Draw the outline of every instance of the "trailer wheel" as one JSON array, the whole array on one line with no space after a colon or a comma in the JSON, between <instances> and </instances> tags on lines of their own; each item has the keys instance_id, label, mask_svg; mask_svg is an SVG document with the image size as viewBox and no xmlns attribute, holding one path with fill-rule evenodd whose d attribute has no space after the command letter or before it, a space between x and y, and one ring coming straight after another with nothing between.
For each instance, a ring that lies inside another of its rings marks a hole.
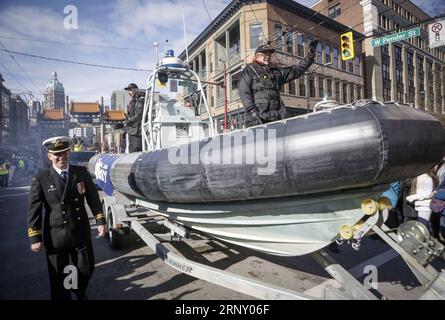
<instances>
[{"instance_id":1,"label":"trailer wheel","mask_svg":"<svg viewBox=\"0 0 445 320\"><path fill-rule=\"evenodd\" d=\"M107 218L108 229L108 233L107 233L109 241L110 247L114 250L122 248L123 244L122 243L123 239L121 234L113 228L114 224L113 217L113 215L111 211L113 209L109 208L109 211L107 215L108 219Z\"/></svg>"}]
</instances>

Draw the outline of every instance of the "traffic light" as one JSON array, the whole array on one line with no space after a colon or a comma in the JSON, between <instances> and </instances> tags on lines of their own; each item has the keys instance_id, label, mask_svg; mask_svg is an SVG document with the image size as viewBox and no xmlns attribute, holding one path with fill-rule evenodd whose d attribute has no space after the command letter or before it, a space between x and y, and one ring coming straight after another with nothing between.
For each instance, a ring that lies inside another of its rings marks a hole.
<instances>
[{"instance_id":1,"label":"traffic light","mask_svg":"<svg viewBox=\"0 0 445 320\"><path fill-rule=\"evenodd\" d=\"M344 33L340 37L341 44L342 60L344 61L349 60L354 58L354 44L353 35L352 31Z\"/></svg>"}]
</instances>

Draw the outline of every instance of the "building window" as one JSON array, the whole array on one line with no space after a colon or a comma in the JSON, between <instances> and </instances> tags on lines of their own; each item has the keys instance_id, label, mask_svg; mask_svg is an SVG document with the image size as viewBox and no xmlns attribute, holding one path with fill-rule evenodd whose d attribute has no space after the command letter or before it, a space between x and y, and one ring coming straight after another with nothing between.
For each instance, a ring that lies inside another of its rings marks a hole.
<instances>
[{"instance_id":1,"label":"building window","mask_svg":"<svg viewBox=\"0 0 445 320\"><path fill-rule=\"evenodd\" d=\"M329 18L334 18L340 15L341 13L341 9L340 4L338 4L334 6L329 8L328 10L328 14Z\"/></svg>"},{"instance_id":2,"label":"building window","mask_svg":"<svg viewBox=\"0 0 445 320\"><path fill-rule=\"evenodd\" d=\"M357 86L357 101L361 99L361 87L359 86Z\"/></svg>"},{"instance_id":3,"label":"building window","mask_svg":"<svg viewBox=\"0 0 445 320\"><path fill-rule=\"evenodd\" d=\"M229 41L229 51L228 53L230 58L233 55L239 54L241 50L240 49L240 30L239 21L238 21L233 25L232 25L228 33Z\"/></svg>"},{"instance_id":4,"label":"building window","mask_svg":"<svg viewBox=\"0 0 445 320\"><path fill-rule=\"evenodd\" d=\"M296 95L296 92L295 81L290 81L289 84L289 94L292 95Z\"/></svg>"},{"instance_id":5,"label":"building window","mask_svg":"<svg viewBox=\"0 0 445 320\"><path fill-rule=\"evenodd\" d=\"M383 97L385 101L389 101L391 100L390 93L391 87L390 72L389 67L390 69L390 63L388 45L381 46L382 62L381 64L382 68L383 92Z\"/></svg>"},{"instance_id":6,"label":"building window","mask_svg":"<svg viewBox=\"0 0 445 320\"><path fill-rule=\"evenodd\" d=\"M398 67L396 67L396 81L398 86L401 85L403 86L403 80L402 73L402 69Z\"/></svg>"},{"instance_id":7,"label":"building window","mask_svg":"<svg viewBox=\"0 0 445 320\"><path fill-rule=\"evenodd\" d=\"M439 104L442 102L441 87L442 89L442 82L440 74L441 74L441 67L437 65L436 66L435 74L436 82L436 86L435 84L436 92L436 103Z\"/></svg>"},{"instance_id":8,"label":"building window","mask_svg":"<svg viewBox=\"0 0 445 320\"><path fill-rule=\"evenodd\" d=\"M346 61L342 60L341 62L342 70L346 70Z\"/></svg>"},{"instance_id":9,"label":"building window","mask_svg":"<svg viewBox=\"0 0 445 320\"><path fill-rule=\"evenodd\" d=\"M335 48L333 50L333 60L334 58L333 65L336 69L337 68L339 67L338 60L339 56L338 58L338 50L339 49Z\"/></svg>"},{"instance_id":10,"label":"building window","mask_svg":"<svg viewBox=\"0 0 445 320\"><path fill-rule=\"evenodd\" d=\"M343 86L343 103L347 103L347 91L348 85L347 83L343 83L342 88Z\"/></svg>"},{"instance_id":11,"label":"building window","mask_svg":"<svg viewBox=\"0 0 445 320\"><path fill-rule=\"evenodd\" d=\"M354 90L354 84L351 83L350 86L350 99L351 103L355 101Z\"/></svg>"},{"instance_id":12,"label":"building window","mask_svg":"<svg viewBox=\"0 0 445 320\"><path fill-rule=\"evenodd\" d=\"M286 42L287 52L293 54L293 32L287 32L285 36Z\"/></svg>"},{"instance_id":13,"label":"building window","mask_svg":"<svg viewBox=\"0 0 445 320\"><path fill-rule=\"evenodd\" d=\"M298 38L297 51L297 55L301 57L305 56L304 55L304 39L302 34L300 33L298 33Z\"/></svg>"},{"instance_id":14,"label":"building window","mask_svg":"<svg viewBox=\"0 0 445 320\"><path fill-rule=\"evenodd\" d=\"M306 41L309 46L310 43L313 39L314 38L310 35L307 35L306 37Z\"/></svg>"},{"instance_id":15,"label":"building window","mask_svg":"<svg viewBox=\"0 0 445 320\"><path fill-rule=\"evenodd\" d=\"M353 60L351 59L349 60L348 61L348 70L351 74L352 73L354 72L353 67Z\"/></svg>"},{"instance_id":16,"label":"building window","mask_svg":"<svg viewBox=\"0 0 445 320\"><path fill-rule=\"evenodd\" d=\"M219 36L215 41L215 56L216 68L214 69L221 70L222 70L221 66L222 64L221 60L226 60L227 58L227 49L226 36L226 32L225 32Z\"/></svg>"},{"instance_id":17,"label":"building window","mask_svg":"<svg viewBox=\"0 0 445 320\"><path fill-rule=\"evenodd\" d=\"M387 30L392 28L391 27L392 21L390 19L383 15L379 15L379 23L382 28Z\"/></svg>"},{"instance_id":18,"label":"building window","mask_svg":"<svg viewBox=\"0 0 445 320\"><path fill-rule=\"evenodd\" d=\"M230 85L230 101L238 100L239 99L238 90L238 83L240 78L241 72L238 71L238 72L231 74L230 75L230 80L231 78Z\"/></svg>"},{"instance_id":19,"label":"building window","mask_svg":"<svg viewBox=\"0 0 445 320\"><path fill-rule=\"evenodd\" d=\"M402 50L399 46L394 46L394 51L396 78L396 91L397 101L399 102L403 102L403 94L404 90L403 77L403 72L402 65L403 67L402 56Z\"/></svg>"},{"instance_id":20,"label":"building window","mask_svg":"<svg viewBox=\"0 0 445 320\"><path fill-rule=\"evenodd\" d=\"M326 45L325 48L325 62L326 64L331 62L331 47L328 45Z\"/></svg>"},{"instance_id":21,"label":"building window","mask_svg":"<svg viewBox=\"0 0 445 320\"><path fill-rule=\"evenodd\" d=\"M323 63L322 61L323 57L322 50L322 43L319 42L316 49L317 50L316 61L316 62L321 64Z\"/></svg>"},{"instance_id":22,"label":"building window","mask_svg":"<svg viewBox=\"0 0 445 320\"><path fill-rule=\"evenodd\" d=\"M386 87L384 87L383 90L383 95L384 101L391 101L390 92L390 88Z\"/></svg>"},{"instance_id":23,"label":"building window","mask_svg":"<svg viewBox=\"0 0 445 320\"><path fill-rule=\"evenodd\" d=\"M355 60L355 73L360 76L361 74L360 58L361 57L356 57Z\"/></svg>"},{"instance_id":24,"label":"building window","mask_svg":"<svg viewBox=\"0 0 445 320\"><path fill-rule=\"evenodd\" d=\"M419 89L419 94L421 98L422 102L425 95L424 88L424 74L423 61L423 57L419 55L417 58L418 73ZM422 104L423 106L423 101Z\"/></svg>"},{"instance_id":25,"label":"building window","mask_svg":"<svg viewBox=\"0 0 445 320\"><path fill-rule=\"evenodd\" d=\"M315 81L313 76L310 76L309 79L309 91L310 91L309 93L311 98L315 97Z\"/></svg>"},{"instance_id":26,"label":"building window","mask_svg":"<svg viewBox=\"0 0 445 320\"><path fill-rule=\"evenodd\" d=\"M434 102L434 88L433 84L434 79L433 74L433 65L431 61L427 61L428 69L428 73L429 93L429 100L430 104L433 104Z\"/></svg>"},{"instance_id":27,"label":"building window","mask_svg":"<svg viewBox=\"0 0 445 320\"><path fill-rule=\"evenodd\" d=\"M327 89L326 87L327 93L327 95L330 99L332 96L332 79L327 79Z\"/></svg>"},{"instance_id":28,"label":"building window","mask_svg":"<svg viewBox=\"0 0 445 320\"><path fill-rule=\"evenodd\" d=\"M305 97L306 95L305 78L303 77L299 79L299 95Z\"/></svg>"},{"instance_id":29,"label":"building window","mask_svg":"<svg viewBox=\"0 0 445 320\"><path fill-rule=\"evenodd\" d=\"M250 49L256 49L263 41L262 27L262 23L253 23L249 25L250 45Z\"/></svg>"},{"instance_id":30,"label":"building window","mask_svg":"<svg viewBox=\"0 0 445 320\"><path fill-rule=\"evenodd\" d=\"M339 103L340 101L340 83L339 81L335 81L335 98Z\"/></svg>"},{"instance_id":31,"label":"building window","mask_svg":"<svg viewBox=\"0 0 445 320\"><path fill-rule=\"evenodd\" d=\"M277 50L282 51L282 28L281 24L275 24L275 34L274 32L275 44L276 45L275 48Z\"/></svg>"},{"instance_id":32,"label":"building window","mask_svg":"<svg viewBox=\"0 0 445 320\"><path fill-rule=\"evenodd\" d=\"M206 55L206 51L204 50L200 53L201 67L201 74L204 78L206 75L207 66Z\"/></svg>"},{"instance_id":33,"label":"building window","mask_svg":"<svg viewBox=\"0 0 445 320\"><path fill-rule=\"evenodd\" d=\"M414 71L414 64L413 53L409 51L407 51L407 69L408 75L407 73L408 85L408 101L406 102L414 103L415 90Z\"/></svg>"},{"instance_id":34,"label":"building window","mask_svg":"<svg viewBox=\"0 0 445 320\"><path fill-rule=\"evenodd\" d=\"M319 78L319 98L323 98L324 96L324 78L320 77Z\"/></svg>"}]
</instances>

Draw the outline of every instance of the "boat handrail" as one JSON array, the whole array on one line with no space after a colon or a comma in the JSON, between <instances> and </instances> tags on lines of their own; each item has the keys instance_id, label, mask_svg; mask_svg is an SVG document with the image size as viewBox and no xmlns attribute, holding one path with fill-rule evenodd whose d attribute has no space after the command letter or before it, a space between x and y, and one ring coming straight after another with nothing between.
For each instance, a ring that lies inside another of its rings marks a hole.
<instances>
[{"instance_id":1,"label":"boat handrail","mask_svg":"<svg viewBox=\"0 0 445 320\"><path fill-rule=\"evenodd\" d=\"M198 108L201 108L203 102L208 116L208 120L194 121L186 121L192 123L200 122L209 124L209 130L210 136L215 136L216 132L205 92L200 78L196 72L187 67L180 67L168 65L161 65L156 67L148 77L145 90L145 97L149 96L149 100L145 99L141 126L142 136L142 152L154 150L156 147L160 147L157 142L156 146L153 135L153 125L161 123L165 121L154 121L153 117L154 99L154 94L155 92L157 75L164 72L168 74L177 74L184 75L183 79L197 83L196 92L202 92L199 96ZM190 76L185 74L190 72ZM148 125L148 135L146 128Z\"/></svg>"}]
</instances>

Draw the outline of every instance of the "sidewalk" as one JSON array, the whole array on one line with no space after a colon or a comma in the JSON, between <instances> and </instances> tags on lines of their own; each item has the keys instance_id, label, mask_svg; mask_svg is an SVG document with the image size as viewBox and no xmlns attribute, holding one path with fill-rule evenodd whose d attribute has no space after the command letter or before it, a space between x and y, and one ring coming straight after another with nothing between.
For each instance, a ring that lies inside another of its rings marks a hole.
<instances>
[{"instance_id":1,"label":"sidewalk","mask_svg":"<svg viewBox=\"0 0 445 320\"><path fill-rule=\"evenodd\" d=\"M31 185L32 179L32 177L18 177L14 176L8 187L18 187Z\"/></svg>"}]
</instances>

